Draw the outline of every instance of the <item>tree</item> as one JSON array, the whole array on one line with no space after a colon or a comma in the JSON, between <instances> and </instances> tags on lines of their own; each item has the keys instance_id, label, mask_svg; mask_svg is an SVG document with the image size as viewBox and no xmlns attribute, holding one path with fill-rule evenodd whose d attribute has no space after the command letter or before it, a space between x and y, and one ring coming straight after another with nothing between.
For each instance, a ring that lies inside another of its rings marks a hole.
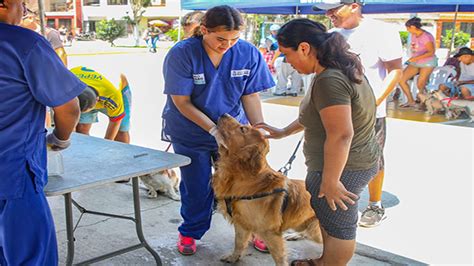
<instances>
[{"instance_id":1,"label":"tree","mask_svg":"<svg viewBox=\"0 0 474 266\"><path fill-rule=\"evenodd\" d=\"M140 38L139 34L138 25L142 18L144 13L146 10L145 8L151 5L151 0L130 0L131 9L133 14L125 16L124 18L128 24L132 25L133 29L133 33L135 41L135 46L138 46Z\"/></svg>"},{"instance_id":2,"label":"tree","mask_svg":"<svg viewBox=\"0 0 474 266\"><path fill-rule=\"evenodd\" d=\"M164 34L167 36L173 41L176 42L178 41L178 36L179 28L174 28L169 30ZM182 28L181 31L180 36L184 36L184 32Z\"/></svg>"},{"instance_id":3,"label":"tree","mask_svg":"<svg viewBox=\"0 0 474 266\"><path fill-rule=\"evenodd\" d=\"M96 28L96 34L99 39L107 41L112 45L110 46L114 46L114 41L118 38L123 35L125 31L125 27L113 19L108 21L107 20L103 20L99 22Z\"/></svg>"},{"instance_id":4,"label":"tree","mask_svg":"<svg viewBox=\"0 0 474 266\"><path fill-rule=\"evenodd\" d=\"M399 31L400 38L402 43L402 46L406 47L404 46L406 46L408 42L408 38L409 34L407 31Z\"/></svg>"},{"instance_id":5,"label":"tree","mask_svg":"<svg viewBox=\"0 0 474 266\"><path fill-rule=\"evenodd\" d=\"M454 48L461 47L467 44L470 40L470 36L469 34L462 31L459 31L455 33L454 38ZM452 31L454 30L446 30L446 32L444 36L442 36L442 42L444 46L449 48L449 47L451 43L452 35Z\"/></svg>"}]
</instances>

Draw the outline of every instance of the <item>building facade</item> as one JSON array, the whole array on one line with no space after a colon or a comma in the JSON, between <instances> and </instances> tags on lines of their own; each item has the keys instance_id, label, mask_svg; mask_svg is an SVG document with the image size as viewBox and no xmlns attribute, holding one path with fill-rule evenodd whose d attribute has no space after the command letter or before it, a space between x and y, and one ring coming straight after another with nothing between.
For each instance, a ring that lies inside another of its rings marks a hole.
<instances>
[{"instance_id":1,"label":"building facade","mask_svg":"<svg viewBox=\"0 0 474 266\"><path fill-rule=\"evenodd\" d=\"M57 29L63 26L74 33L87 32L94 32L96 28L96 24L103 19L107 20L114 19L125 24L125 17L132 13L131 9L130 0L44 0L45 18L48 27ZM149 20L159 19L172 24L174 20L178 18L182 12L180 6L180 0L152 0L151 6L147 7L140 24L144 28ZM37 0L26 0L28 7L34 11L38 10ZM128 28L129 33L132 30Z\"/></svg>"}]
</instances>

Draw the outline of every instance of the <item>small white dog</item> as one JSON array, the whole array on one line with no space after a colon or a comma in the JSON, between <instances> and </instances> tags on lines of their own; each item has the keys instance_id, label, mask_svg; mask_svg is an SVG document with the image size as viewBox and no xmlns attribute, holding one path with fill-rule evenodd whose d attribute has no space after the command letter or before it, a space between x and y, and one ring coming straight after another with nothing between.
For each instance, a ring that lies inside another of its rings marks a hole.
<instances>
[{"instance_id":1,"label":"small white dog","mask_svg":"<svg viewBox=\"0 0 474 266\"><path fill-rule=\"evenodd\" d=\"M474 114L474 101L459 99L457 99L449 100L449 97L443 93L439 91L435 91L431 93L433 97L440 101L440 102L443 106L445 110L446 118L450 119L457 118L464 112L466 112L471 118L471 120L473 120ZM427 107L428 109L428 104Z\"/></svg>"},{"instance_id":2,"label":"small white dog","mask_svg":"<svg viewBox=\"0 0 474 266\"><path fill-rule=\"evenodd\" d=\"M154 173L141 176L139 177L148 190L148 198L157 198L158 194L157 192L162 192L166 196L176 201L180 201L181 199L179 194L176 193L179 191L179 178L174 170L170 169L169 170L165 170Z\"/></svg>"},{"instance_id":3,"label":"small white dog","mask_svg":"<svg viewBox=\"0 0 474 266\"><path fill-rule=\"evenodd\" d=\"M444 110L445 108L441 101L441 99L439 99L435 96L433 92L432 93L426 94L419 93L418 96L422 104L426 105L426 112L430 115L432 115Z\"/></svg>"}]
</instances>

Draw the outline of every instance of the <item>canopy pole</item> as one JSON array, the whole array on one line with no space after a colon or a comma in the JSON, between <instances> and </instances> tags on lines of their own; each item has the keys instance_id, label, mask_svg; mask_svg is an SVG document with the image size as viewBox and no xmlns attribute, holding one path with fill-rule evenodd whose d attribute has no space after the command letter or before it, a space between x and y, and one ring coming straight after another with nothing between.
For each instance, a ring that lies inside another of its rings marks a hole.
<instances>
[{"instance_id":1,"label":"canopy pole","mask_svg":"<svg viewBox=\"0 0 474 266\"><path fill-rule=\"evenodd\" d=\"M182 18L181 11L180 9L180 14L178 20L179 24L178 29L178 36L177 41L178 43L181 39L181 22Z\"/></svg>"},{"instance_id":2,"label":"canopy pole","mask_svg":"<svg viewBox=\"0 0 474 266\"><path fill-rule=\"evenodd\" d=\"M45 36L45 19L44 4L43 0L38 0L38 8L39 14L38 14L40 22L41 32L42 35Z\"/></svg>"},{"instance_id":3,"label":"canopy pole","mask_svg":"<svg viewBox=\"0 0 474 266\"><path fill-rule=\"evenodd\" d=\"M457 17L459 9L459 5L457 4L456 6L454 20L452 34L450 44L448 51L448 57L453 49L455 37L456 27Z\"/></svg>"}]
</instances>

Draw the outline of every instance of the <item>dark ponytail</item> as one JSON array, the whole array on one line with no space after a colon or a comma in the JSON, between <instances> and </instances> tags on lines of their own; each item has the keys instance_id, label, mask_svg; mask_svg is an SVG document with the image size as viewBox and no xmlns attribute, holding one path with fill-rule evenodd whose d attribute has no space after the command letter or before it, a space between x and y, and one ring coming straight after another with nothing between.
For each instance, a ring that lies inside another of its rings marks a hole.
<instances>
[{"instance_id":1,"label":"dark ponytail","mask_svg":"<svg viewBox=\"0 0 474 266\"><path fill-rule=\"evenodd\" d=\"M406 21L405 26L408 27L413 26L419 29L421 29L422 25L421 23L421 19L417 17L414 17Z\"/></svg>"},{"instance_id":2,"label":"dark ponytail","mask_svg":"<svg viewBox=\"0 0 474 266\"><path fill-rule=\"evenodd\" d=\"M309 43L317 51L316 56L321 66L328 68L340 69L348 78L352 82L360 84L362 82L363 70L362 64L358 55L350 51L350 48L343 36L337 32L327 33L326 27L322 24L308 19L295 19L283 25L277 35L277 39L280 46L297 50L300 43L305 42Z\"/></svg>"},{"instance_id":3,"label":"dark ponytail","mask_svg":"<svg viewBox=\"0 0 474 266\"><path fill-rule=\"evenodd\" d=\"M227 5L222 5L220 6L216 6L206 11L204 16L201 21L201 25L204 26L211 31L220 31L224 30L227 31L231 31L235 30L240 31L243 25L243 20L240 12L236 9ZM196 27L193 33L193 37L202 36L202 31L201 33L200 27Z\"/></svg>"}]
</instances>

